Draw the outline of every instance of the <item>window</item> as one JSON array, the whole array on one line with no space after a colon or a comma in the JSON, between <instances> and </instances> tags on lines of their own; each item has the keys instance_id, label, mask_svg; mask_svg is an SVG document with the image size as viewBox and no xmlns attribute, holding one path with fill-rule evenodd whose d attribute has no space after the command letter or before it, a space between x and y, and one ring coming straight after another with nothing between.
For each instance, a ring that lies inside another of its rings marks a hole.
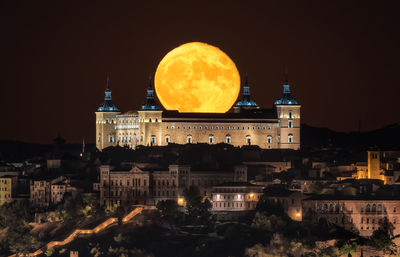
<instances>
[{"instance_id":1,"label":"window","mask_svg":"<svg viewBox=\"0 0 400 257\"><path fill-rule=\"evenodd\" d=\"M209 142L210 144L214 143L214 139L213 135L209 135Z\"/></svg>"},{"instance_id":2,"label":"window","mask_svg":"<svg viewBox=\"0 0 400 257\"><path fill-rule=\"evenodd\" d=\"M251 136L250 135L246 135L246 143L249 145L251 145Z\"/></svg>"},{"instance_id":3,"label":"window","mask_svg":"<svg viewBox=\"0 0 400 257\"><path fill-rule=\"evenodd\" d=\"M170 142L170 137L171 136L167 135L165 137L165 142L168 143Z\"/></svg>"},{"instance_id":4,"label":"window","mask_svg":"<svg viewBox=\"0 0 400 257\"><path fill-rule=\"evenodd\" d=\"M293 123L294 122L290 121L288 123L288 128L293 128Z\"/></svg>"},{"instance_id":5,"label":"window","mask_svg":"<svg viewBox=\"0 0 400 257\"><path fill-rule=\"evenodd\" d=\"M288 116L289 119L292 119L293 117L293 112L291 111L289 111Z\"/></svg>"},{"instance_id":6,"label":"window","mask_svg":"<svg viewBox=\"0 0 400 257\"><path fill-rule=\"evenodd\" d=\"M192 142L192 137L193 136L189 135L187 137L187 143L191 144Z\"/></svg>"},{"instance_id":7,"label":"window","mask_svg":"<svg viewBox=\"0 0 400 257\"><path fill-rule=\"evenodd\" d=\"M267 137L267 143L270 144L272 143L272 137L273 136L269 135Z\"/></svg>"},{"instance_id":8,"label":"window","mask_svg":"<svg viewBox=\"0 0 400 257\"><path fill-rule=\"evenodd\" d=\"M150 117L149 120L150 124L152 121L152 119Z\"/></svg>"},{"instance_id":9,"label":"window","mask_svg":"<svg viewBox=\"0 0 400 257\"><path fill-rule=\"evenodd\" d=\"M288 136L288 141L289 143L293 143L293 136L294 135L290 134Z\"/></svg>"},{"instance_id":10,"label":"window","mask_svg":"<svg viewBox=\"0 0 400 257\"><path fill-rule=\"evenodd\" d=\"M151 138L151 145L155 145L156 143L156 136L152 135Z\"/></svg>"},{"instance_id":11,"label":"window","mask_svg":"<svg viewBox=\"0 0 400 257\"><path fill-rule=\"evenodd\" d=\"M231 143L231 136L230 135L226 135L226 143L229 144Z\"/></svg>"}]
</instances>

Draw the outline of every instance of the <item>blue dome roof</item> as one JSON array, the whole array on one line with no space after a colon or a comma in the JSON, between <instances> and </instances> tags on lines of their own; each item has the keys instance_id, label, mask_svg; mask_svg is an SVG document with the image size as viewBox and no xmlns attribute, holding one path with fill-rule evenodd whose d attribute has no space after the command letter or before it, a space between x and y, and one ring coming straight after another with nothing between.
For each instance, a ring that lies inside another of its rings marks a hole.
<instances>
[{"instance_id":1,"label":"blue dome roof","mask_svg":"<svg viewBox=\"0 0 400 257\"><path fill-rule=\"evenodd\" d=\"M114 104L112 101L112 93L110 89L110 81L108 75L107 78L107 84L105 92L105 99L104 101L97 110L99 112L119 112L119 110Z\"/></svg>"},{"instance_id":2,"label":"blue dome roof","mask_svg":"<svg viewBox=\"0 0 400 257\"><path fill-rule=\"evenodd\" d=\"M286 80L282 88L284 88L282 96L277 100L276 100L274 104L277 105L298 105L298 103L296 99L291 95L290 91L290 87L287 81Z\"/></svg>"},{"instance_id":3,"label":"blue dome roof","mask_svg":"<svg viewBox=\"0 0 400 257\"><path fill-rule=\"evenodd\" d=\"M147 94L146 101L141 107L140 109L143 110L161 110L161 109L156 102L154 98L154 91L151 76L149 79L149 86L147 90Z\"/></svg>"},{"instance_id":4,"label":"blue dome roof","mask_svg":"<svg viewBox=\"0 0 400 257\"><path fill-rule=\"evenodd\" d=\"M247 75L246 77L245 84L243 87L243 94L242 99L238 101L235 105L237 107L258 107L257 103L255 101L251 96L250 93L250 87L248 84Z\"/></svg>"}]
</instances>

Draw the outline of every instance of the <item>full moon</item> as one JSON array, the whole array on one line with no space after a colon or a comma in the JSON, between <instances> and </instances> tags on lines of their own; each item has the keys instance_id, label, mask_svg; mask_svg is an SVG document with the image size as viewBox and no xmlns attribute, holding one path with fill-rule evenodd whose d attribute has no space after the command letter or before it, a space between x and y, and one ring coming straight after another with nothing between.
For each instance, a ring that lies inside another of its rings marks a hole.
<instances>
[{"instance_id":1,"label":"full moon","mask_svg":"<svg viewBox=\"0 0 400 257\"><path fill-rule=\"evenodd\" d=\"M240 91L240 78L239 73L233 61L222 51L218 48L201 42L190 42L182 45L172 50L162 59L157 68L155 76L155 88L157 96L164 108L168 110L177 110L181 112L224 113L228 111L236 101Z\"/></svg>"}]
</instances>

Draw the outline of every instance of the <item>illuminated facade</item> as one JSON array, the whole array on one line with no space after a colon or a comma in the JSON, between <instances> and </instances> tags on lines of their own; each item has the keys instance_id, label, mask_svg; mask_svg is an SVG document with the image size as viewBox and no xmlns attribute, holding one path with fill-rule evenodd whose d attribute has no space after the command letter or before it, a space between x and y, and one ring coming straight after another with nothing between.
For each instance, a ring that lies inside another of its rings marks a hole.
<instances>
[{"instance_id":1,"label":"illuminated facade","mask_svg":"<svg viewBox=\"0 0 400 257\"><path fill-rule=\"evenodd\" d=\"M96 113L96 146L100 150L110 146L127 146L134 149L137 145L152 146L163 146L172 143L182 144L193 143L206 143L210 144L225 143L236 146L255 145L265 149L300 149L300 106L291 94L289 82L285 79L282 96L275 102L272 109L266 109L260 108L250 94L250 87L246 80L243 89L243 96L235 105L232 111L227 113L180 113L176 111L162 110L156 102L151 81L147 90L147 99L138 111L129 111L122 114L112 101L109 80L107 78L107 86L104 103L99 107Z\"/></svg>"},{"instance_id":2,"label":"illuminated facade","mask_svg":"<svg viewBox=\"0 0 400 257\"><path fill-rule=\"evenodd\" d=\"M226 182L234 181L241 182L247 181L247 167L242 165L235 166L232 171L192 171L190 166L186 165L169 165L168 169L160 170L156 168L143 166L142 167L134 166L127 170L115 170L107 165L100 166L100 179L99 183L100 197L100 204L107 207L117 205L125 206L135 204L141 204L154 205L158 202L164 200L176 200L181 206L183 203L183 190L192 185L198 187L202 197L211 199L213 186Z\"/></svg>"},{"instance_id":3,"label":"illuminated facade","mask_svg":"<svg viewBox=\"0 0 400 257\"><path fill-rule=\"evenodd\" d=\"M364 237L368 237L372 235L374 231L379 229L384 224L385 220L393 225L394 229L393 231L394 235L398 235L400 232L400 228L398 224L400 218L400 214L399 210L400 206L400 197L384 196L348 196L326 195L316 195L302 201L303 220L308 220L317 222L322 218L329 222L342 227L347 230Z\"/></svg>"},{"instance_id":4,"label":"illuminated facade","mask_svg":"<svg viewBox=\"0 0 400 257\"><path fill-rule=\"evenodd\" d=\"M400 173L400 151L367 151L368 162L363 164L357 165L357 179L378 179L384 181L385 184L394 184L399 183Z\"/></svg>"},{"instance_id":5,"label":"illuminated facade","mask_svg":"<svg viewBox=\"0 0 400 257\"><path fill-rule=\"evenodd\" d=\"M17 187L18 179L16 176L7 175L5 176L0 177L0 205L4 204L5 203L12 202L14 197L16 196Z\"/></svg>"}]
</instances>

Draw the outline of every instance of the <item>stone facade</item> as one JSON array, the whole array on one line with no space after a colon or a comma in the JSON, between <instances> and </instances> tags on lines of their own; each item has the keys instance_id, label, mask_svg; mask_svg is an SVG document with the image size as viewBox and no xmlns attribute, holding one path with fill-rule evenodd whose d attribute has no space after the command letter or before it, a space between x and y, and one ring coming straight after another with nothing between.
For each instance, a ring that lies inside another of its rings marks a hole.
<instances>
[{"instance_id":1,"label":"stone facade","mask_svg":"<svg viewBox=\"0 0 400 257\"><path fill-rule=\"evenodd\" d=\"M190 166L184 165L169 165L168 170L160 170L140 168L135 166L128 170L111 170L111 167L107 165L100 166L100 203L105 206L141 204L154 205L159 201L164 200L174 200L183 205L183 190L192 185L198 187L203 198L211 198L212 188L215 185L230 181L247 181L247 166L235 166L233 171L192 171Z\"/></svg>"},{"instance_id":2,"label":"stone facade","mask_svg":"<svg viewBox=\"0 0 400 257\"><path fill-rule=\"evenodd\" d=\"M96 147L100 150L110 146L127 146L133 149L139 145L150 146L163 146L172 143L182 144L191 143L207 143L211 144L226 143L236 146L255 145L265 149L300 149L300 129L301 119L300 106L290 94L289 85L285 80L283 96L276 101L272 109L261 109L250 96L249 84L245 84L243 99L236 104L233 111L226 113L180 113L176 111L169 111L161 110L155 102L152 86L147 90L147 102L137 111L131 111L121 114L118 109L111 101L111 94L108 81L105 102L101 105L96 113Z\"/></svg>"},{"instance_id":3,"label":"stone facade","mask_svg":"<svg viewBox=\"0 0 400 257\"><path fill-rule=\"evenodd\" d=\"M326 219L328 222L333 223L359 235L364 237L368 237L372 235L373 231L378 230L385 220L385 219L393 225L394 229L394 235L398 235L400 232L400 226L398 225L400 217L399 208L400 210L400 199L376 197L352 197L326 196L320 195L322 196L315 196L302 201L303 220L308 220L317 222L322 218Z\"/></svg>"}]
</instances>

